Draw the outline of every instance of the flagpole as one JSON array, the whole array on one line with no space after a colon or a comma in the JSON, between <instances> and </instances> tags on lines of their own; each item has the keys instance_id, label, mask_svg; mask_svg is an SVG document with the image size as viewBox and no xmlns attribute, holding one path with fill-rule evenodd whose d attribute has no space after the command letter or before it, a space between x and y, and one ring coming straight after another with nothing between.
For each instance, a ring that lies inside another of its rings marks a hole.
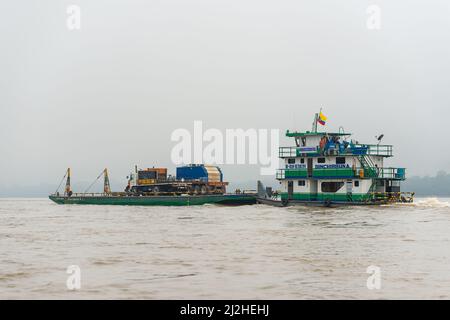
<instances>
[{"instance_id":1,"label":"flagpole","mask_svg":"<svg viewBox=\"0 0 450 320\"><path fill-rule=\"evenodd\" d=\"M320 113L316 114L315 131L317 134L317 123L319 119L319 116L322 112L322 107L321 107L319 112Z\"/></svg>"},{"instance_id":2,"label":"flagpole","mask_svg":"<svg viewBox=\"0 0 450 320\"><path fill-rule=\"evenodd\" d=\"M318 112L317 114L316 112L314 121L313 126L313 132L316 133L317 133L317 128L318 116Z\"/></svg>"},{"instance_id":3,"label":"flagpole","mask_svg":"<svg viewBox=\"0 0 450 320\"><path fill-rule=\"evenodd\" d=\"M322 109L321 107L319 113L317 113L315 114L315 118L313 128L314 133L317 133L317 124L319 117L320 112L321 114Z\"/></svg>"}]
</instances>

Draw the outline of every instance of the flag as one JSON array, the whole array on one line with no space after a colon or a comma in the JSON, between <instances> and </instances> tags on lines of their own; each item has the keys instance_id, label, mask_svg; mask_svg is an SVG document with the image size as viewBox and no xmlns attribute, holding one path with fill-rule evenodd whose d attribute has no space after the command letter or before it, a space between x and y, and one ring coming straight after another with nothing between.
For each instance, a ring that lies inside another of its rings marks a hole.
<instances>
[{"instance_id":1,"label":"flag","mask_svg":"<svg viewBox=\"0 0 450 320\"><path fill-rule=\"evenodd\" d=\"M321 111L317 120L321 125L325 125L326 123L327 117L324 115L323 114Z\"/></svg>"}]
</instances>

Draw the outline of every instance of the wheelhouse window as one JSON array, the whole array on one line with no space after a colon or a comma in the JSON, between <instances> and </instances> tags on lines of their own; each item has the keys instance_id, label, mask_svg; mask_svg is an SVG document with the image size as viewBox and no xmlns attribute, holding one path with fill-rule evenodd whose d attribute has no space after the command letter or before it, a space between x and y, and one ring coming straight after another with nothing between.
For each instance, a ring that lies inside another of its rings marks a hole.
<instances>
[{"instance_id":1,"label":"wheelhouse window","mask_svg":"<svg viewBox=\"0 0 450 320\"><path fill-rule=\"evenodd\" d=\"M336 192L343 187L344 183L345 182L322 182L321 186L322 192L336 193L334 192Z\"/></svg>"},{"instance_id":2,"label":"wheelhouse window","mask_svg":"<svg viewBox=\"0 0 450 320\"><path fill-rule=\"evenodd\" d=\"M359 187L360 185L360 183L357 179L355 182L354 180L354 185L355 187Z\"/></svg>"},{"instance_id":3,"label":"wheelhouse window","mask_svg":"<svg viewBox=\"0 0 450 320\"><path fill-rule=\"evenodd\" d=\"M304 180L298 180L298 186L305 186L306 185L306 181Z\"/></svg>"},{"instance_id":4,"label":"wheelhouse window","mask_svg":"<svg viewBox=\"0 0 450 320\"><path fill-rule=\"evenodd\" d=\"M319 158L317 159L318 163L325 163L325 158Z\"/></svg>"},{"instance_id":5,"label":"wheelhouse window","mask_svg":"<svg viewBox=\"0 0 450 320\"><path fill-rule=\"evenodd\" d=\"M346 161L345 157L336 157L336 164L345 164L346 162Z\"/></svg>"},{"instance_id":6,"label":"wheelhouse window","mask_svg":"<svg viewBox=\"0 0 450 320\"><path fill-rule=\"evenodd\" d=\"M303 158L301 158L300 161L303 165L305 163L305 159Z\"/></svg>"},{"instance_id":7,"label":"wheelhouse window","mask_svg":"<svg viewBox=\"0 0 450 320\"><path fill-rule=\"evenodd\" d=\"M288 164L295 164L295 158L289 158L288 160Z\"/></svg>"}]
</instances>

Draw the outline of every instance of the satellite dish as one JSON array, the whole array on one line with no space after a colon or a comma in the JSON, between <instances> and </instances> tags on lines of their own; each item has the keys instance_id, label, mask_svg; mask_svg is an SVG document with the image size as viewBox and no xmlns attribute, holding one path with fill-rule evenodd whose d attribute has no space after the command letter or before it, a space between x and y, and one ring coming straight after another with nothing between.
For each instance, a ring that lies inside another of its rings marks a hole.
<instances>
[{"instance_id":1,"label":"satellite dish","mask_svg":"<svg viewBox=\"0 0 450 320\"><path fill-rule=\"evenodd\" d=\"M381 135L374 137L378 140L378 144L381 142L384 136L384 134L379 134Z\"/></svg>"}]
</instances>

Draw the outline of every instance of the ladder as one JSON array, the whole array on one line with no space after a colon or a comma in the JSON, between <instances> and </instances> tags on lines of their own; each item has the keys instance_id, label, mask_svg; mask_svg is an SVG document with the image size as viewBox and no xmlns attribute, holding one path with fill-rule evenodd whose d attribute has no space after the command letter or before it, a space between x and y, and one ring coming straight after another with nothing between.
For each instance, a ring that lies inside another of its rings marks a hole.
<instances>
[{"instance_id":1,"label":"ladder","mask_svg":"<svg viewBox=\"0 0 450 320\"><path fill-rule=\"evenodd\" d=\"M376 196L373 193L377 185L377 184L376 180L372 179L372 183L365 197L365 200L368 201L375 200Z\"/></svg>"},{"instance_id":2,"label":"ladder","mask_svg":"<svg viewBox=\"0 0 450 320\"><path fill-rule=\"evenodd\" d=\"M365 155L361 155L358 157L362 167L364 169L365 175L367 172L367 176L372 178L376 178L378 177L378 173L375 167L375 165L371 159L371 158Z\"/></svg>"},{"instance_id":3,"label":"ladder","mask_svg":"<svg viewBox=\"0 0 450 320\"><path fill-rule=\"evenodd\" d=\"M358 157L365 174L366 175L371 178L372 178L372 183L365 197L365 201L370 201L375 199L375 195L373 195L373 193L377 186L377 182L376 178L380 177L379 176L379 172L378 172L376 167L371 158L366 155L361 155Z\"/></svg>"}]
</instances>

